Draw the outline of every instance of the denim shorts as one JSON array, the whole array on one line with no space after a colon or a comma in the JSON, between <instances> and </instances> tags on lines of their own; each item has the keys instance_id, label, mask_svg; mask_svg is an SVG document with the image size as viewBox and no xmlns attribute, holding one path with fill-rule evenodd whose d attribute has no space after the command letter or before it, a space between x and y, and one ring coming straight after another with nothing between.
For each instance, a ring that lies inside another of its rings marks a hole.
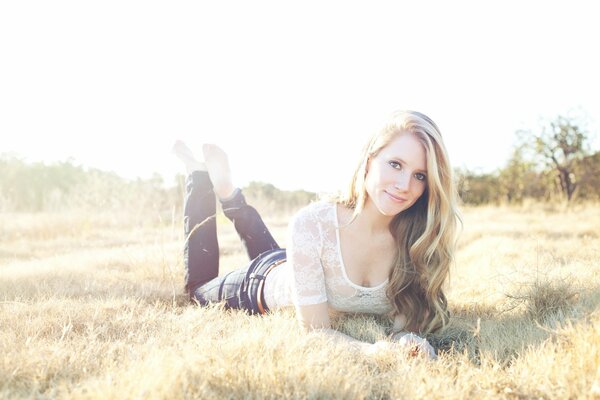
<instances>
[{"instance_id":1,"label":"denim shorts","mask_svg":"<svg viewBox=\"0 0 600 400\"><path fill-rule=\"evenodd\" d=\"M242 309L246 311L250 314L263 314L269 311L265 302L263 289L265 277L270 270L286 260L286 249L272 249L260 254L248 264L243 267L230 272L221 277L217 277L195 289L191 297L203 305L211 303L225 302L225 308Z\"/></svg>"}]
</instances>

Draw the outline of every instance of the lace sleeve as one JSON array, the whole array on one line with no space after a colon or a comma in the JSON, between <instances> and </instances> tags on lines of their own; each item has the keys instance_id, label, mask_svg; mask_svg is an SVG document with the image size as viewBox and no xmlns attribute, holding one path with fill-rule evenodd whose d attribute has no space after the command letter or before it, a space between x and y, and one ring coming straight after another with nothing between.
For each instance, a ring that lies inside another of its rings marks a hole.
<instances>
[{"instance_id":1,"label":"lace sleeve","mask_svg":"<svg viewBox=\"0 0 600 400\"><path fill-rule=\"evenodd\" d=\"M297 305L309 305L327 302L327 298L325 286L325 278L321 260L322 239L317 219L314 216L309 205L297 212L289 224L287 246L287 261L291 263L293 275L293 286L294 300Z\"/></svg>"}]
</instances>

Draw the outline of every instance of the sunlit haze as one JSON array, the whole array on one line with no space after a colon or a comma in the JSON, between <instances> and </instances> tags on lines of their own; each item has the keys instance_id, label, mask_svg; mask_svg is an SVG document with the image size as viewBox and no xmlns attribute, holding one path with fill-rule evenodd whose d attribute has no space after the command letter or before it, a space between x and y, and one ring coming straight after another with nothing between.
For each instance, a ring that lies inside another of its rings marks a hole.
<instances>
[{"instance_id":1,"label":"sunlit haze","mask_svg":"<svg viewBox=\"0 0 600 400\"><path fill-rule=\"evenodd\" d=\"M454 166L487 172L503 166L509 156L517 129L536 129L542 120L571 113L588 116L588 129L596 135L596 150L600 110L600 61L596 54L600 28L593 3L573 1L551 2L433 2L275 1L170 2L120 1L5 1L0 4L0 153L12 153L30 162L72 159L76 164L114 171L127 178L148 178L156 171L168 181L185 169L169 151L175 139L182 139L199 153L203 142L219 143L229 154L235 182L241 186L254 179L285 189L329 191L345 186L365 139L387 114L397 109L414 109L429 115L440 126Z\"/></svg>"}]
</instances>

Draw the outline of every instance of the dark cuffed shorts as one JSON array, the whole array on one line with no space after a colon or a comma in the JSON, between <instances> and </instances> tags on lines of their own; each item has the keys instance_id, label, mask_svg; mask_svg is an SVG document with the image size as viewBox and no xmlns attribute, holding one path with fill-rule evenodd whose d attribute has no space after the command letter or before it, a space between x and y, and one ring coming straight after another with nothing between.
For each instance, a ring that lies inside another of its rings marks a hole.
<instances>
[{"instance_id":1,"label":"dark cuffed shorts","mask_svg":"<svg viewBox=\"0 0 600 400\"><path fill-rule=\"evenodd\" d=\"M223 276L215 278L199 287L192 293L192 297L202 305L206 305L212 303L225 302L225 307L230 308L246 310L249 314L262 314L259 308L258 303L259 288L261 281L264 289L264 281L267 271L272 265L280 263L286 259L286 249L273 249L260 254L247 265L243 267L230 272ZM269 311L264 298L264 292L261 291L260 298L265 313Z\"/></svg>"}]
</instances>

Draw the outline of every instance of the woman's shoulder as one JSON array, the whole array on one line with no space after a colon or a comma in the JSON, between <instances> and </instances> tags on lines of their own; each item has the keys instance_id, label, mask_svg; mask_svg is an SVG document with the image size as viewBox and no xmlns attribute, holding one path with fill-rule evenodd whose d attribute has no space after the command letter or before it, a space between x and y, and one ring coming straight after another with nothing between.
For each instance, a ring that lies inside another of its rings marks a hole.
<instances>
[{"instance_id":1,"label":"woman's shoulder","mask_svg":"<svg viewBox=\"0 0 600 400\"><path fill-rule=\"evenodd\" d=\"M316 221L325 221L331 219L336 206L336 203L326 200L316 200L299 209L294 215L293 218L295 220L301 219L302 220L310 219Z\"/></svg>"},{"instance_id":2,"label":"woman's shoulder","mask_svg":"<svg viewBox=\"0 0 600 400\"><path fill-rule=\"evenodd\" d=\"M298 210L297 214L305 214L309 213L317 216L324 213L331 212L336 205L335 203L327 200L315 200Z\"/></svg>"}]
</instances>

